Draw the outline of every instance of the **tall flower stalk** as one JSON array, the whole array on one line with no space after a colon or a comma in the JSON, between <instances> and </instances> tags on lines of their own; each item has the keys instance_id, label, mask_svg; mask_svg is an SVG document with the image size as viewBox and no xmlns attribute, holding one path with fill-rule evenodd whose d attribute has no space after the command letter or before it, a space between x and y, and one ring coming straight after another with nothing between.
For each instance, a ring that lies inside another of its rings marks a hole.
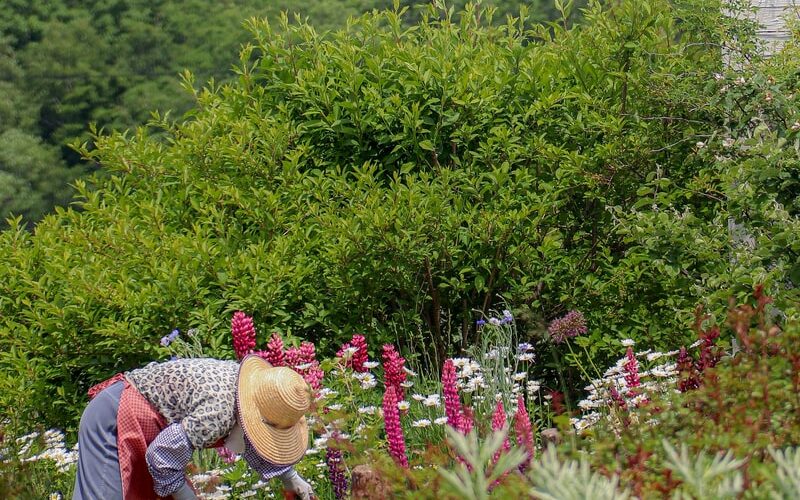
<instances>
[{"instance_id":1,"label":"tall flower stalk","mask_svg":"<svg viewBox=\"0 0 800 500\"><path fill-rule=\"evenodd\" d=\"M248 316L242 311L238 311L234 313L231 322L231 328L234 351L237 359L241 359L246 355L252 352L256 345L256 332L254 327L252 318Z\"/></svg>"},{"instance_id":2,"label":"tall flower stalk","mask_svg":"<svg viewBox=\"0 0 800 500\"><path fill-rule=\"evenodd\" d=\"M337 448L329 446L326 451L326 464L328 468L328 476L333 488L334 495L337 500L341 500L347 497L348 482L346 474L341 450Z\"/></svg>"},{"instance_id":3,"label":"tall flower stalk","mask_svg":"<svg viewBox=\"0 0 800 500\"><path fill-rule=\"evenodd\" d=\"M394 386L387 386L384 394L383 403L383 413L386 436L390 454L397 464L404 468L408 468L408 461L405 450L405 441L400 422L400 417L397 404L398 400L396 394Z\"/></svg>"},{"instance_id":4,"label":"tall flower stalk","mask_svg":"<svg viewBox=\"0 0 800 500\"><path fill-rule=\"evenodd\" d=\"M447 419L447 424L452 428L457 430L461 429L462 409L457 387L457 382L455 366L452 359L447 359L443 365L442 374L442 383L444 396L445 412Z\"/></svg>"},{"instance_id":5,"label":"tall flower stalk","mask_svg":"<svg viewBox=\"0 0 800 500\"><path fill-rule=\"evenodd\" d=\"M395 393L398 400L404 399L404 389L401 384L406 381L405 359L398 353L393 345L386 343L383 347L383 353L382 358L384 370L384 382L387 388L392 387L395 389Z\"/></svg>"},{"instance_id":6,"label":"tall flower stalk","mask_svg":"<svg viewBox=\"0 0 800 500\"><path fill-rule=\"evenodd\" d=\"M519 447L525 450L527 454L526 458L519 466L520 471L524 473L529 466L535 455L534 438L529 415L526 408L523 396L519 394L517 402L517 410L514 423L517 443Z\"/></svg>"},{"instance_id":7,"label":"tall flower stalk","mask_svg":"<svg viewBox=\"0 0 800 500\"><path fill-rule=\"evenodd\" d=\"M283 341L279 334L273 333L267 344L267 350L257 353L272 365L275 366L284 366L284 346Z\"/></svg>"},{"instance_id":8,"label":"tall flower stalk","mask_svg":"<svg viewBox=\"0 0 800 500\"><path fill-rule=\"evenodd\" d=\"M510 443L507 435L506 422L506 414L502 400L497 402L492 418L492 430L495 432L503 432L505 435L502 445L494 454L492 458L492 465L493 467L497 465L500 458L504 453L508 453L510 449ZM493 486L496 486L505 474L501 478L496 481Z\"/></svg>"},{"instance_id":9,"label":"tall flower stalk","mask_svg":"<svg viewBox=\"0 0 800 500\"><path fill-rule=\"evenodd\" d=\"M359 373L363 373L369 371L365 364L368 360L367 342L364 336L356 334L352 336L350 342L344 344L337 353L337 357L343 358L347 357L346 366ZM350 349L353 353L346 357L345 353Z\"/></svg>"}]
</instances>

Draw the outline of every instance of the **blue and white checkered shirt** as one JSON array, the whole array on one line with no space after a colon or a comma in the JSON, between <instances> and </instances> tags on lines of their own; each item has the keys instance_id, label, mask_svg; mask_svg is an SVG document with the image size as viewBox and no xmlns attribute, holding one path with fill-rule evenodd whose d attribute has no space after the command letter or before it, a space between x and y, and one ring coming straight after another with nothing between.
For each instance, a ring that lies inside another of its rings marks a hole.
<instances>
[{"instance_id":1,"label":"blue and white checkered shirt","mask_svg":"<svg viewBox=\"0 0 800 500\"><path fill-rule=\"evenodd\" d=\"M173 423L162 430L155 439L148 447L146 454L146 461L154 482L154 491L160 496L167 497L182 487L185 481L184 472L191 459L194 449L185 431L180 423ZM292 466L278 465L271 464L259 455L245 435L244 442L245 446L242 457L252 469L261 475L262 479L268 480L292 471Z\"/></svg>"}]
</instances>

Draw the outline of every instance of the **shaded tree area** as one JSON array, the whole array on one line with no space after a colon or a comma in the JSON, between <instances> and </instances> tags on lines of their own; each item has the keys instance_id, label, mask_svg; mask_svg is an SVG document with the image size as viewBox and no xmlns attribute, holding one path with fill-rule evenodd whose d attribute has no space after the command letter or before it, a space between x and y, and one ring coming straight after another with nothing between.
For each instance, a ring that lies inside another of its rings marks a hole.
<instances>
[{"instance_id":1,"label":"shaded tree area","mask_svg":"<svg viewBox=\"0 0 800 500\"><path fill-rule=\"evenodd\" d=\"M84 163L69 144L90 140L90 122L105 130L125 130L147 122L153 111L168 112L178 118L191 108L193 96L182 88L180 74L187 69L199 84L230 79L239 46L249 38L242 22L254 16L276 21L282 12L301 15L320 32L344 26L348 17L373 9L391 8L392 0L224 0L100 0L87 3L75 0L6 0L0 4L0 122L0 220L0 228L6 227L5 217L19 214L29 227L56 206L67 204L72 195L71 183L96 167ZM525 1L533 21L551 18L558 15L550 0ZM518 12L522 2L499 0L487 3L497 5L496 21ZM407 22L415 22L417 15L416 1L402 1L400 7L409 7ZM456 0L452 6L458 11L467 1Z\"/></svg>"}]
</instances>

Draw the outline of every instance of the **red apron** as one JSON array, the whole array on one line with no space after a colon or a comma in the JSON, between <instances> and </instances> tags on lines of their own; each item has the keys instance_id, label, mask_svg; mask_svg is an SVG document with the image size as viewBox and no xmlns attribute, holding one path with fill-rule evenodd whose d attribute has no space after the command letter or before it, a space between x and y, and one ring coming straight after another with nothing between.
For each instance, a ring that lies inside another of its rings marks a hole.
<instances>
[{"instance_id":1,"label":"red apron","mask_svg":"<svg viewBox=\"0 0 800 500\"><path fill-rule=\"evenodd\" d=\"M155 493L152 477L149 472L145 458L147 447L167 424L166 420L125 378L123 374L118 374L113 377L92 387L88 392L90 399L95 397L102 390L118 381L123 381L125 385L120 400L117 416L117 445L124 500L151 500L159 498Z\"/></svg>"}]
</instances>

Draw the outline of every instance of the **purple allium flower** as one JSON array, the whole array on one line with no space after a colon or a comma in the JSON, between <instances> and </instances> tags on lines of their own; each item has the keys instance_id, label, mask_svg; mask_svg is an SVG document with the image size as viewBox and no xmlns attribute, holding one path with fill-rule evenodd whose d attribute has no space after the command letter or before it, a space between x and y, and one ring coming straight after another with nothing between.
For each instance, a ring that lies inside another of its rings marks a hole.
<instances>
[{"instance_id":1,"label":"purple allium flower","mask_svg":"<svg viewBox=\"0 0 800 500\"><path fill-rule=\"evenodd\" d=\"M336 500L344 499L347 495L348 483L345 471L343 467L342 451L333 447L328 447L326 451L326 463L328 468L329 478L333 488Z\"/></svg>"},{"instance_id":2,"label":"purple allium flower","mask_svg":"<svg viewBox=\"0 0 800 500\"><path fill-rule=\"evenodd\" d=\"M557 344L563 343L568 339L584 334L588 331L584 315L580 311L572 310L566 314L566 315L551 322L548 328L548 332L553 342Z\"/></svg>"}]
</instances>

